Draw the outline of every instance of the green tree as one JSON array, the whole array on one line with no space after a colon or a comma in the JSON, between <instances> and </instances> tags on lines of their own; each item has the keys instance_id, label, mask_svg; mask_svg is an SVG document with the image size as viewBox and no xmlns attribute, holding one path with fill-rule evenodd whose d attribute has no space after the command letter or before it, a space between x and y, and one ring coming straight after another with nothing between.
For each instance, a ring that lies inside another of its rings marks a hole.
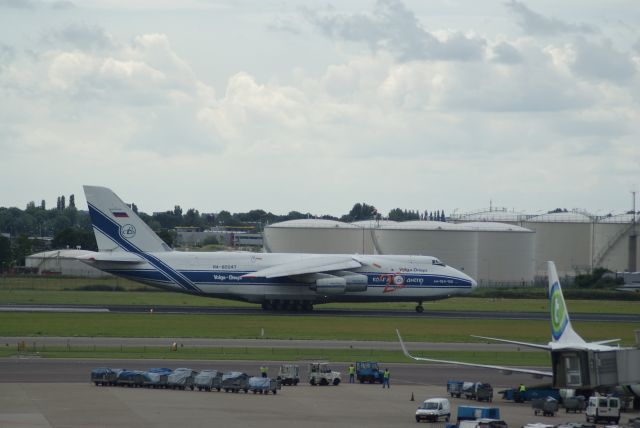
<instances>
[{"instance_id":1,"label":"green tree","mask_svg":"<svg viewBox=\"0 0 640 428\"><path fill-rule=\"evenodd\" d=\"M25 262L25 256L33 254L33 242L29 239L27 235L21 234L17 239L14 245L13 252L13 259L17 266L24 266Z\"/></svg>"},{"instance_id":2,"label":"green tree","mask_svg":"<svg viewBox=\"0 0 640 428\"><path fill-rule=\"evenodd\" d=\"M342 221L350 222L364 220L368 220L377 218L377 209L373 206L369 205L365 203L356 203L353 207L349 213L341 218Z\"/></svg>"},{"instance_id":3,"label":"green tree","mask_svg":"<svg viewBox=\"0 0 640 428\"><path fill-rule=\"evenodd\" d=\"M4 236L0 235L0 273L6 272L10 267L12 263L12 256L10 240Z\"/></svg>"},{"instance_id":4,"label":"green tree","mask_svg":"<svg viewBox=\"0 0 640 428\"><path fill-rule=\"evenodd\" d=\"M83 249L97 251L97 245L94 234L74 227L68 227L59 232L54 238L52 242L52 247L57 249L68 248L74 249L79 246Z\"/></svg>"},{"instance_id":5,"label":"green tree","mask_svg":"<svg viewBox=\"0 0 640 428\"><path fill-rule=\"evenodd\" d=\"M176 237L176 233L172 231L168 230L162 230L157 233L160 238L170 247L173 247Z\"/></svg>"}]
</instances>

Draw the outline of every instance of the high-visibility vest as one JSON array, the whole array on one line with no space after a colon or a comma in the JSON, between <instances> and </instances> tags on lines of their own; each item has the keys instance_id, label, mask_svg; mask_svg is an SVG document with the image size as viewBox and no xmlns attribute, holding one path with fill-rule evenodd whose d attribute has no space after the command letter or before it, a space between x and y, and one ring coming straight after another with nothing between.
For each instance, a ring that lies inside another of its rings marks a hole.
<instances>
[{"instance_id":1,"label":"high-visibility vest","mask_svg":"<svg viewBox=\"0 0 640 428\"><path fill-rule=\"evenodd\" d=\"M267 373L267 369L268 370L266 367L262 366L260 369L261 373Z\"/></svg>"},{"instance_id":2,"label":"high-visibility vest","mask_svg":"<svg viewBox=\"0 0 640 428\"><path fill-rule=\"evenodd\" d=\"M355 374L355 367L351 366L349 368L349 373L350 375Z\"/></svg>"},{"instance_id":3,"label":"high-visibility vest","mask_svg":"<svg viewBox=\"0 0 640 428\"><path fill-rule=\"evenodd\" d=\"M519 392L525 392L526 390L525 386L524 385L520 385L519 390Z\"/></svg>"},{"instance_id":4,"label":"high-visibility vest","mask_svg":"<svg viewBox=\"0 0 640 428\"><path fill-rule=\"evenodd\" d=\"M389 379L390 375L390 372L387 370L385 370L384 375L383 373L384 379Z\"/></svg>"}]
</instances>

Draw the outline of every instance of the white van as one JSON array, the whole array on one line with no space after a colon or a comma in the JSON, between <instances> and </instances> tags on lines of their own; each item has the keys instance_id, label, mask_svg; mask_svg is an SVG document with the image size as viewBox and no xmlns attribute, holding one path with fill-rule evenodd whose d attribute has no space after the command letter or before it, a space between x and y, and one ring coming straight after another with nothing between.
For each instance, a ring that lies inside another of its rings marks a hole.
<instances>
[{"instance_id":1,"label":"white van","mask_svg":"<svg viewBox=\"0 0 640 428\"><path fill-rule=\"evenodd\" d=\"M431 422L435 422L442 418L448 422L450 419L450 404L447 398L432 398L424 401L417 409L415 415L416 423L425 420Z\"/></svg>"},{"instance_id":2,"label":"white van","mask_svg":"<svg viewBox=\"0 0 640 428\"><path fill-rule=\"evenodd\" d=\"M611 423L618 424L620 417L620 400L616 397L590 397L586 411L586 421L596 423L599 421L605 421Z\"/></svg>"}]
</instances>

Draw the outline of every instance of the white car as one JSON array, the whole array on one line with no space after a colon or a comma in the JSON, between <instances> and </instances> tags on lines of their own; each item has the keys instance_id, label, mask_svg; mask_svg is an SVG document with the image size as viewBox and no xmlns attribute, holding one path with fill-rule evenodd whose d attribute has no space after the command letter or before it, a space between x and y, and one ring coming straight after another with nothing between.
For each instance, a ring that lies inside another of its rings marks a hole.
<instances>
[{"instance_id":1,"label":"white car","mask_svg":"<svg viewBox=\"0 0 640 428\"><path fill-rule=\"evenodd\" d=\"M420 422L423 420L430 422L435 422L442 418L448 422L450 419L450 404L447 398L432 398L424 401L416 411L415 416L416 422Z\"/></svg>"}]
</instances>

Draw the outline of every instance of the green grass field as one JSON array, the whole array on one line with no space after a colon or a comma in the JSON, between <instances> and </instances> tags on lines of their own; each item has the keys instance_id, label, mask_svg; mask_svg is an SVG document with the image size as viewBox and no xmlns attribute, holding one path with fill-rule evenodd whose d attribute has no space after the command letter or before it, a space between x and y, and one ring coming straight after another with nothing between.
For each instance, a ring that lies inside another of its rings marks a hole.
<instances>
[{"instance_id":1,"label":"green grass field","mask_svg":"<svg viewBox=\"0 0 640 428\"><path fill-rule=\"evenodd\" d=\"M259 338L263 329L266 338L285 339L370 340L396 341L395 329L399 328L407 341L446 342L466 342L477 341L468 335L501 337L530 342L545 343L549 341L549 329L547 321L503 321L499 320L407 318L361 317L278 316L206 315L144 314L87 313L11 313L0 313L0 336L18 337L59 336L103 337L165 337L224 338ZM634 329L640 328L639 324L625 323L575 322L576 329L588 340L600 340L613 337L621 338L623 344L634 344Z\"/></svg>"}]
</instances>

